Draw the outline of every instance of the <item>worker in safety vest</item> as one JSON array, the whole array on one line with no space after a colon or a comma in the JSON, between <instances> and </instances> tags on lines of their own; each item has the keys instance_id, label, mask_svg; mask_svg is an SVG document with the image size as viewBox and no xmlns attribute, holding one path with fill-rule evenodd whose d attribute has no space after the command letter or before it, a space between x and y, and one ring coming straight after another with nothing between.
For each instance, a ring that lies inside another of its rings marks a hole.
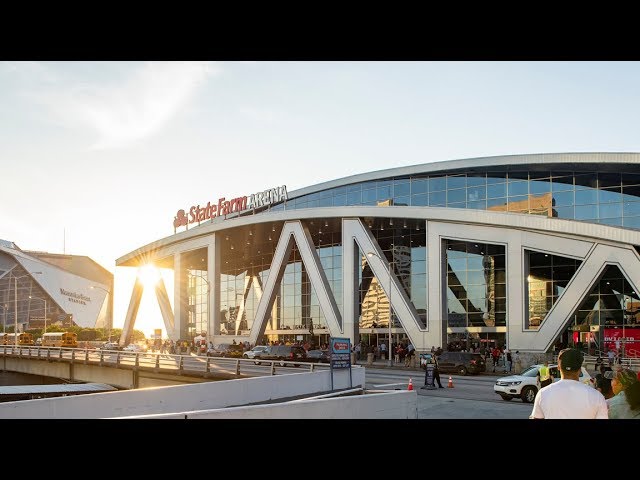
<instances>
[{"instance_id":1,"label":"worker in safety vest","mask_svg":"<svg viewBox=\"0 0 640 480\"><path fill-rule=\"evenodd\" d=\"M542 388L552 383L552 379L550 373L549 367L548 365L548 361L545 360L543 365L539 368L539 373L541 388Z\"/></svg>"}]
</instances>

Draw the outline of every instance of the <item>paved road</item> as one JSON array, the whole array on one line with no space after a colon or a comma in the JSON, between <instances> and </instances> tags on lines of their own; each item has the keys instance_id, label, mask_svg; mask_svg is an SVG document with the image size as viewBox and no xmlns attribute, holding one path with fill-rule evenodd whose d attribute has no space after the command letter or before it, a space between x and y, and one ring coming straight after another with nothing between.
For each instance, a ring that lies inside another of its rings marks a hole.
<instances>
[{"instance_id":1,"label":"paved road","mask_svg":"<svg viewBox=\"0 0 640 480\"><path fill-rule=\"evenodd\" d=\"M461 376L451 375L454 388L447 388L449 375L441 375L441 381L445 388L433 390L421 389L424 384L424 374L420 371L388 369L380 369L367 367L366 378L366 388L371 389L407 389L410 377L418 394L418 419L527 419L532 409L532 404L526 404L519 400L507 402L501 399L493 390L495 379L504 374L496 375Z\"/></svg>"}]
</instances>

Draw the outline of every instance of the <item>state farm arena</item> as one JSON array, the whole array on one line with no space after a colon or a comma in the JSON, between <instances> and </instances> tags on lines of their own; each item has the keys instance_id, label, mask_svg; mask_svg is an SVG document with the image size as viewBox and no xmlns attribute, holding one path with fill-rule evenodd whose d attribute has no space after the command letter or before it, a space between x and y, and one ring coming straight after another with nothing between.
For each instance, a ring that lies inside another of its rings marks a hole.
<instances>
[{"instance_id":1,"label":"state farm arena","mask_svg":"<svg viewBox=\"0 0 640 480\"><path fill-rule=\"evenodd\" d=\"M204 331L215 343L234 340L254 343L277 340L326 343L330 337L344 337L372 344L386 343L390 329L394 342L409 339L419 351L454 344L457 348L498 345L525 352L543 353L568 344L599 351L620 342L627 356L640 356L640 254L640 153L566 153L503 156L446 161L364 173L287 192L285 185L229 202L223 198L195 199L198 204L175 215L174 234L133 251L117 260L117 266L138 266L148 263L174 270L174 291L169 293L161 282L155 289L165 326L172 339L189 339ZM143 285L135 283L122 337L131 335Z\"/></svg>"}]
</instances>

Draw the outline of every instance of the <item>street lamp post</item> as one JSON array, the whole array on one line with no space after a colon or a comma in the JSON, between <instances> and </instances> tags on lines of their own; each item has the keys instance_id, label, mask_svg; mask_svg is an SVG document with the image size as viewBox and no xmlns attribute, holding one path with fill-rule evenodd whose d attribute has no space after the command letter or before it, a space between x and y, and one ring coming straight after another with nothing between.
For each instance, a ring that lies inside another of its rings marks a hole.
<instances>
[{"instance_id":1,"label":"street lamp post","mask_svg":"<svg viewBox=\"0 0 640 480\"><path fill-rule=\"evenodd\" d=\"M18 295L17 290L17 280L21 278L28 277L34 274L43 274L39 270L38 272L34 272L16 277L16 276L13 277L14 281L14 346L17 347L18 345L18 317L17 306L18 304L17 299Z\"/></svg>"},{"instance_id":2,"label":"street lamp post","mask_svg":"<svg viewBox=\"0 0 640 480\"><path fill-rule=\"evenodd\" d=\"M96 285L91 285L90 288L93 289L99 289L105 291L111 298L112 293L111 291L100 286ZM108 341L111 342L111 332L112 322L109 322ZM109 308L107 308L107 320L109 316Z\"/></svg>"},{"instance_id":3,"label":"street lamp post","mask_svg":"<svg viewBox=\"0 0 640 480\"><path fill-rule=\"evenodd\" d=\"M389 311L388 334L389 338L387 351L388 359L387 364L389 367L393 366L392 353L391 349L392 341L392 312L391 295L392 279L391 279L393 260L388 262L389 286L388 295L389 307ZM366 253L369 258L376 257L384 264L384 260L376 253L371 251Z\"/></svg>"},{"instance_id":4,"label":"street lamp post","mask_svg":"<svg viewBox=\"0 0 640 480\"><path fill-rule=\"evenodd\" d=\"M42 300L44 303L44 329L43 333L46 333L47 325L47 300L41 298L29 296L30 299Z\"/></svg>"}]
</instances>

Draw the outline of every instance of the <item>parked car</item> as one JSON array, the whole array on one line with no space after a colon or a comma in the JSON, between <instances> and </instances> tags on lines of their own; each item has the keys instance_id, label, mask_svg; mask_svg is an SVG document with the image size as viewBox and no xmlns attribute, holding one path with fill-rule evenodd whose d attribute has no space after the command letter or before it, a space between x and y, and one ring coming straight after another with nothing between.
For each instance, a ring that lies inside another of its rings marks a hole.
<instances>
[{"instance_id":1,"label":"parked car","mask_svg":"<svg viewBox=\"0 0 640 480\"><path fill-rule=\"evenodd\" d=\"M501 396L502 400L509 401L515 398L519 398L525 403L532 403L538 391L541 387L538 374L541 364L537 364L525 369L521 374L502 377L497 379L494 385L494 392ZM583 366L579 379L582 382L595 388L595 381ZM556 364L550 364L549 369L553 382L557 381L561 378L560 373Z\"/></svg>"},{"instance_id":2,"label":"parked car","mask_svg":"<svg viewBox=\"0 0 640 480\"><path fill-rule=\"evenodd\" d=\"M122 347L116 342L106 342L100 346L99 349L104 350L113 350L117 351L122 350Z\"/></svg>"},{"instance_id":3,"label":"parked car","mask_svg":"<svg viewBox=\"0 0 640 480\"><path fill-rule=\"evenodd\" d=\"M132 353L145 353L146 351L146 347L145 349L142 345L136 344L130 344L121 349L123 352Z\"/></svg>"},{"instance_id":4,"label":"parked car","mask_svg":"<svg viewBox=\"0 0 640 480\"><path fill-rule=\"evenodd\" d=\"M259 358L262 360L268 360L279 361L280 366L285 366L289 362L296 360L301 361L305 361L307 357L306 352L303 347L291 345L274 345L269 347L261 353ZM299 363L295 363L294 366L299 366ZM255 361L257 365L261 362Z\"/></svg>"},{"instance_id":5,"label":"parked car","mask_svg":"<svg viewBox=\"0 0 640 480\"><path fill-rule=\"evenodd\" d=\"M460 375L477 374L486 371L486 364L482 355L478 353L454 351L455 352L446 351L436 357L438 366L439 373L456 373Z\"/></svg>"},{"instance_id":6,"label":"parked car","mask_svg":"<svg viewBox=\"0 0 640 480\"><path fill-rule=\"evenodd\" d=\"M310 362L321 363L330 363L330 354L328 350L310 350L306 352L306 361Z\"/></svg>"},{"instance_id":7,"label":"parked car","mask_svg":"<svg viewBox=\"0 0 640 480\"><path fill-rule=\"evenodd\" d=\"M243 353L242 357L248 359L260 358L260 354L265 351L268 347L269 346L263 345L257 345L252 348L252 349L247 351Z\"/></svg>"},{"instance_id":8,"label":"parked car","mask_svg":"<svg viewBox=\"0 0 640 480\"><path fill-rule=\"evenodd\" d=\"M207 356L212 357L237 358L242 358L243 354L243 349L242 345L223 343L225 344L221 344L215 345L207 350Z\"/></svg>"}]
</instances>

